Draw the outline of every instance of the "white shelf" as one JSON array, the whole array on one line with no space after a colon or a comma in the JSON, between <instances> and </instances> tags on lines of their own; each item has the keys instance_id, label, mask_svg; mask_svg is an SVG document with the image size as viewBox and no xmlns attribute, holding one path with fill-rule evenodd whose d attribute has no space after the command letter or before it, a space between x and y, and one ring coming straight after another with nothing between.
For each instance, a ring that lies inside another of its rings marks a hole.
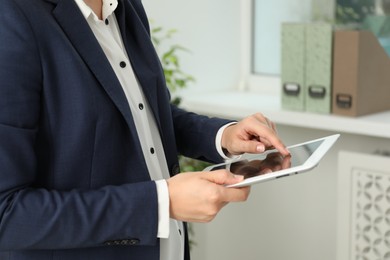
<instances>
[{"instance_id":1,"label":"white shelf","mask_svg":"<svg viewBox=\"0 0 390 260\"><path fill-rule=\"evenodd\" d=\"M260 112L269 118L277 124L333 131L340 133L346 133L363 135L384 138L390 138L390 111L358 117L346 117L334 115L327 115L304 112L298 112L282 110L280 103L280 98L276 96L268 96L244 92L233 91L227 92L228 91L221 92L188 94L183 97L182 107L190 111L211 116L216 116L234 119L240 119L253 113Z\"/></svg>"}]
</instances>

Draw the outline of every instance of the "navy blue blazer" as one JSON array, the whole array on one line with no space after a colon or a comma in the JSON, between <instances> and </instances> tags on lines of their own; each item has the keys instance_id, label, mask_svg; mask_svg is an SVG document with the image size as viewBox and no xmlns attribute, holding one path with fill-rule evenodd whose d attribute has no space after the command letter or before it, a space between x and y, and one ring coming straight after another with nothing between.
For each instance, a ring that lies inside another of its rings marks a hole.
<instances>
[{"instance_id":1,"label":"navy blue blazer","mask_svg":"<svg viewBox=\"0 0 390 260\"><path fill-rule=\"evenodd\" d=\"M74 0L0 0L0 259L78 259L87 260L112 259L159 260L159 241L156 237L158 220L156 187L149 176L126 97L114 72ZM120 0L116 13L123 39L137 77L158 124L171 176L180 171L177 159L178 152L188 156L216 162L221 160L215 148L214 140L217 130L228 121L220 119L213 119L187 112L171 105L160 63L150 40L148 21L140 0Z\"/></svg>"}]
</instances>

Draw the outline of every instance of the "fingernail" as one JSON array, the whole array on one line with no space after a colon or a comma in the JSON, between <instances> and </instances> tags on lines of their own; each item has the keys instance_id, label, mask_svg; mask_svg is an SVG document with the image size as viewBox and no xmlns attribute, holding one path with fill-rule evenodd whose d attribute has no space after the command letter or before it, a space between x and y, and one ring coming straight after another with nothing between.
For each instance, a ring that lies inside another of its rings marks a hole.
<instances>
[{"instance_id":1,"label":"fingernail","mask_svg":"<svg viewBox=\"0 0 390 260\"><path fill-rule=\"evenodd\" d=\"M241 180L245 177L242 175L235 175L234 173L234 178L239 179L237 180Z\"/></svg>"},{"instance_id":2,"label":"fingernail","mask_svg":"<svg viewBox=\"0 0 390 260\"><path fill-rule=\"evenodd\" d=\"M259 152L264 152L265 149L263 145L259 145L256 147L256 151Z\"/></svg>"}]
</instances>

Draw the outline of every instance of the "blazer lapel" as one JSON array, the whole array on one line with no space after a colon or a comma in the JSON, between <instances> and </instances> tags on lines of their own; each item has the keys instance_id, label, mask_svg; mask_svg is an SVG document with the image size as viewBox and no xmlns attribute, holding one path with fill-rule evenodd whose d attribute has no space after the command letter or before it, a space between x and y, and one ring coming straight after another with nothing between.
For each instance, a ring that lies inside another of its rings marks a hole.
<instances>
[{"instance_id":1,"label":"blazer lapel","mask_svg":"<svg viewBox=\"0 0 390 260\"><path fill-rule=\"evenodd\" d=\"M123 89L118 80L108 60L84 18L78 8L76 3L72 0L49 0L47 1L57 2L57 6L53 9L53 15L66 34L73 45L107 93L124 117L131 129L135 128L128 102L124 93Z\"/></svg>"}]
</instances>

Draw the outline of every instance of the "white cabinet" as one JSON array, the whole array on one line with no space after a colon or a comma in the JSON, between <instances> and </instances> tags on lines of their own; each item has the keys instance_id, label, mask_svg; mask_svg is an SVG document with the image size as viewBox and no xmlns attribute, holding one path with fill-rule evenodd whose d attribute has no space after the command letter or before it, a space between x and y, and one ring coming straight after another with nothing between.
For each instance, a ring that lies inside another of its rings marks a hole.
<instances>
[{"instance_id":1,"label":"white cabinet","mask_svg":"<svg viewBox=\"0 0 390 260\"><path fill-rule=\"evenodd\" d=\"M338 187L338 229L337 260L348 260L365 259L367 260L390 259L390 157L370 154L341 151L339 154Z\"/></svg>"}]
</instances>

